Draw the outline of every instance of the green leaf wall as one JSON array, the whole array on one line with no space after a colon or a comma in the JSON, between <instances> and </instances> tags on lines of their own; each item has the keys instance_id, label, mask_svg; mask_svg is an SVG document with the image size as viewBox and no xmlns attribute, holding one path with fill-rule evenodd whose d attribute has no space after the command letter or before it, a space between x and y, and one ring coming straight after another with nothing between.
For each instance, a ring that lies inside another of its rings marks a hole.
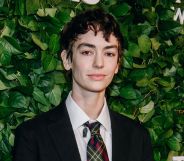
<instances>
[{"instance_id":1,"label":"green leaf wall","mask_svg":"<svg viewBox=\"0 0 184 161\"><path fill-rule=\"evenodd\" d=\"M177 155L184 155L184 59L184 26L173 20L175 12L171 7L180 5L183 11L184 1L179 4L172 0L102 0L97 4L93 6L88 5L81 2L79 3L68 0L1 0L0 3L0 161L11 161L11 151L14 140L14 130L22 122L32 118L40 113L47 111L56 106L66 97L68 92L71 88L70 79L68 75L64 70L59 57L60 53L60 32L66 22L70 21L71 17L86 9L99 7L102 8L115 16L119 23L124 37L124 48L121 67L119 73L117 74L107 92L108 103L113 110L118 112L142 123L149 130L152 140L155 161L171 161L172 156Z\"/></svg>"}]
</instances>

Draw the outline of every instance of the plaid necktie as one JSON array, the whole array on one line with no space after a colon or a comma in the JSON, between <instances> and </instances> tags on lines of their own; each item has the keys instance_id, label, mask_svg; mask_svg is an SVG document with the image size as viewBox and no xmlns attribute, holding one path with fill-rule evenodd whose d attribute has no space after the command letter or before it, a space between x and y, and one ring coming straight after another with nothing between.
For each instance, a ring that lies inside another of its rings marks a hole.
<instances>
[{"instance_id":1,"label":"plaid necktie","mask_svg":"<svg viewBox=\"0 0 184 161\"><path fill-rule=\"evenodd\" d=\"M88 122L84 124L87 128L88 127L91 133L91 137L88 143L87 148L87 161L109 161L109 160L106 148L102 138L100 134L100 125L102 125L98 122L96 122L89 124L89 122Z\"/></svg>"}]
</instances>

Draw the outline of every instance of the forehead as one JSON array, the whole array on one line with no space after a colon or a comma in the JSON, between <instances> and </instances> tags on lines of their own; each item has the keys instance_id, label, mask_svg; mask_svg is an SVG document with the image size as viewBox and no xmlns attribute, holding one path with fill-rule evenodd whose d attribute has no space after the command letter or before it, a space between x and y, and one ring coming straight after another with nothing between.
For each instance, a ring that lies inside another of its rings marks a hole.
<instances>
[{"instance_id":1,"label":"forehead","mask_svg":"<svg viewBox=\"0 0 184 161\"><path fill-rule=\"evenodd\" d=\"M82 43L88 43L93 44L93 45L98 47L99 46L106 46L113 45L118 47L118 41L116 37L112 34L111 33L108 39L109 40L105 40L104 36L102 31L97 32L97 34L96 34L91 30L90 29L87 33L83 34L81 34L79 35L74 43L75 48L76 47Z\"/></svg>"}]
</instances>

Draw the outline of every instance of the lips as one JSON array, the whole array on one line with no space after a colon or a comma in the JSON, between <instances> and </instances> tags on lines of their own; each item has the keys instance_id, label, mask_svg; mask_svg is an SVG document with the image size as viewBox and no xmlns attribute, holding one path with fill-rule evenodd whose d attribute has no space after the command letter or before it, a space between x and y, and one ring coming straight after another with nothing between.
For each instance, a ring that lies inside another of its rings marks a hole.
<instances>
[{"instance_id":1,"label":"lips","mask_svg":"<svg viewBox=\"0 0 184 161\"><path fill-rule=\"evenodd\" d=\"M104 74L89 74L88 77L93 80L98 81L103 80L104 79L106 75Z\"/></svg>"}]
</instances>

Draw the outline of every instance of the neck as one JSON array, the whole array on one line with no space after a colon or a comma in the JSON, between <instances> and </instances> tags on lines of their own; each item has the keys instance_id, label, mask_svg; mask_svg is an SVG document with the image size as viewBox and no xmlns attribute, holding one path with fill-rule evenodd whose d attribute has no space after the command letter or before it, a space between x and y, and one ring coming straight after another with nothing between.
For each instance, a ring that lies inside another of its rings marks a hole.
<instances>
[{"instance_id":1,"label":"neck","mask_svg":"<svg viewBox=\"0 0 184 161\"><path fill-rule=\"evenodd\" d=\"M79 92L74 90L73 89L71 97L72 95L72 97L79 106L89 117L91 119L96 120L99 115L103 107L104 103L104 99L105 91L99 92Z\"/></svg>"}]
</instances>

